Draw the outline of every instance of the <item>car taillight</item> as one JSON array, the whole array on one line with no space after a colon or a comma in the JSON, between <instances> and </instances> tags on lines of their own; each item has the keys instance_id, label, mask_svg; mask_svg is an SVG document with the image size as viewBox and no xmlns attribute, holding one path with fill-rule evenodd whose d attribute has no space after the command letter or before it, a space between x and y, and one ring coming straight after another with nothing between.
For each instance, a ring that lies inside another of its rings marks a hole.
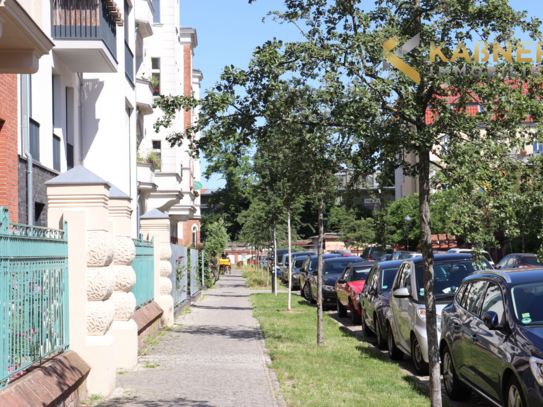
<instances>
[{"instance_id":1,"label":"car taillight","mask_svg":"<svg viewBox=\"0 0 543 407\"><path fill-rule=\"evenodd\" d=\"M533 267L533 265L523 264L521 264L517 267Z\"/></svg>"}]
</instances>

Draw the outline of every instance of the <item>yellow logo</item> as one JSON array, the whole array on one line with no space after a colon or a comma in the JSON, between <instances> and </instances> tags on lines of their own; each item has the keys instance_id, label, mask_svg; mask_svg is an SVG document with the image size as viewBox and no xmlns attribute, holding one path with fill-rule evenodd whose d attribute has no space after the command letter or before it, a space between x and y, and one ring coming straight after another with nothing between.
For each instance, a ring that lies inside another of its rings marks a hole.
<instances>
[{"instance_id":1,"label":"yellow logo","mask_svg":"<svg viewBox=\"0 0 543 407\"><path fill-rule=\"evenodd\" d=\"M420 44L420 34L417 35L405 43L400 49L393 53L392 50L398 46L400 41L395 37L390 39L383 44L384 52L383 50L384 57L390 64L401 71L418 84L420 84L420 74L400 58L404 55L408 53ZM384 65L386 69L388 64Z\"/></svg>"}]
</instances>

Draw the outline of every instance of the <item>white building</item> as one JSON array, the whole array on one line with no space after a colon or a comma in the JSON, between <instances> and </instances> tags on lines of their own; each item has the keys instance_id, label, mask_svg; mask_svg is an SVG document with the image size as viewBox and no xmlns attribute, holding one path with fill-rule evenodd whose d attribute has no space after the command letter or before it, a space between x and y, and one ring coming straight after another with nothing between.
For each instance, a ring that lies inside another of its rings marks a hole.
<instances>
[{"instance_id":1,"label":"white building","mask_svg":"<svg viewBox=\"0 0 543 407\"><path fill-rule=\"evenodd\" d=\"M200 199L194 191L194 181L199 181L200 173L200 162L190 157L187 146L171 147L166 140L167 136L174 132L180 132L197 119L198 111L180 112L169 129L163 129L157 134L152 126L162 113L159 109L147 118L140 136L138 172L140 215L157 208L167 214L171 220L172 241L187 245L198 245L200 231ZM138 70L138 77L153 78L155 89L154 96L192 94L199 98L200 84L203 77L201 72L193 68L194 50L198 44L196 29L179 26L179 0L154 0L154 35L149 40L149 50ZM151 157L160 157L161 165L151 164Z\"/></svg>"}]
</instances>

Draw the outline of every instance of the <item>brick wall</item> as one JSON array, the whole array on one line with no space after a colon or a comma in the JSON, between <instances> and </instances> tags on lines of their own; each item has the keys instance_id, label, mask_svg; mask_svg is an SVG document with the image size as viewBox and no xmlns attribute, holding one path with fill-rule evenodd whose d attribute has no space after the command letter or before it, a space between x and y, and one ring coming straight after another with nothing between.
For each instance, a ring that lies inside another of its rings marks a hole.
<instances>
[{"instance_id":1,"label":"brick wall","mask_svg":"<svg viewBox=\"0 0 543 407\"><path fill-rule=\"evenodd\" d=\"M193 244L193 236L192 228L195 223L198 227L197 236L196 235L197 241L197 245L201 243L199 239L200 239L200 221L198 220L190 220L182 223L183 231L183 238L178 240L182 241L180 242L182 243L178 243L184 246L189 246Z\"/></svg>"},{"instance_id":2,"label":"brick wall","mask_svg":"<svg viewBox=\"0 0 543 407\"><path fill-rule=\"evenodd\" d=\"M18 221L18 190L17 186L18 182L18 141L17 128L18 124L17 109L17 75L13 74L0 74L0 206L5 206L9 208L10 212L10 219L13 223Z\"/></svg>"},{"instance_id":3,"label":"brick wall","mask_svg":"<svg viewBox=\"0 0 543 407\"><path fill-rule=\"evenodd\" d=\"M53 170L47 168L34 161L33 170L33 193L35 216L37 217L36 208L42 208L40 217L35 224L37 226L47 226L47 192L45 182L46 182L59 175L59 173ZM18 223L28 224L27 216L28 212L27 207L27 159L19 156L18 171L18 185L19 195L18 199L19 211Z\"/></svg>"}]
</instances>

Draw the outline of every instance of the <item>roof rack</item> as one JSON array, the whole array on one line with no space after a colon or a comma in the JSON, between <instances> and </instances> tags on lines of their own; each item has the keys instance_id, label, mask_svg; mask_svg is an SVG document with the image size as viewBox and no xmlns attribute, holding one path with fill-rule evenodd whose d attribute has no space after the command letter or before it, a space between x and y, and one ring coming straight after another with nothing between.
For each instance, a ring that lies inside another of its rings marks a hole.
<instances>
[{"instance_id":1,"label":"roof rack","mask_svg":"<svg viewBox=\"0 0 543 407\"><path fill-rule=\"evenodd\" d=\"M472 273L472 275L489 274L495 275L503 278L507 283L511 283L512 282L510 276L506 273L502 271L494 269L490 270L491 269L487 270L482 270Z\"/></svg>"}]
</instances>

